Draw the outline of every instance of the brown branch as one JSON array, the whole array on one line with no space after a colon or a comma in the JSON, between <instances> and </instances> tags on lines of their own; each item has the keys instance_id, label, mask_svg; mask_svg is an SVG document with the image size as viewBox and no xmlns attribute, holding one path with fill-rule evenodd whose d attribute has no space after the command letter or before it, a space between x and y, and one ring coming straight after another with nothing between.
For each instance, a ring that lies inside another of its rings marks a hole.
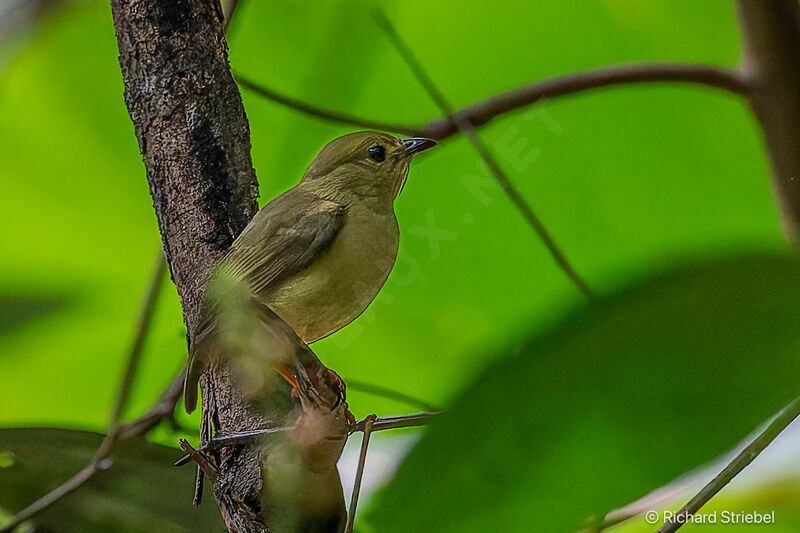
<instances>
[{"instance_id":1,"label":"brown branch","mask_svg":"<svg viewBox=\"0 0 800 533\"><path fill-rule=\"evenodd\" d=\"M357 509L358 502L369 443L374 424L377 418L376 414L370 414L364 420L362 443L357 467L348 516L344 533L352 533Z\"/></svg>"},{"instance_id":2,"label":"brown branch","mask_svg":"<svg viewBox=\"0 0 800 533\"><path fill-rule=\"evenodd\" d=\"M355 390L382 397L394 400L418 407L427 411L439 411L442 409L428 402L407 394L389 388L363 381L350 379L348 377L345 381L348 390Z\"/></svg>"},{"instance_id":3,"label":"brown branch","mask_svg":"<svg viewBox=\"0 0 800 533\"><path fill-rule=\"evenodd\" d=\"M180 395L183 373L175 380L155 406L142 416L126 424L120 424L120 420L129 396L144 344L147 338L151 321L157 302L166 269L160 253L156 260L139 314L137 325L122 381L117 397L108 432L89 464L71 478L17 513L0 531L0 533L10 532L23 522L30 519L88 482L96 473L109 467L111 463L108 459L119 441L141 435L167 416L171 415Z\"/></svg>"},{"instance_id":4,"label":"brown branch","mask_svg":"<svg viewBox=\"0 0 800 533\"><path fill-rule=\"evenodd\" d=\"M436 139L445 139L457 133L456 120L465 121L475 127L483 125L496 117L545 100L610 86L659 82L687 83L707 86L740 94L747 93L748 87L741 75L734 70L715 66L674 63L638 63L640 64L615 65L542 79L496 95L468 106L453 113L451 117L446 117L430 122L421 129L420 133Z\"/></svg>"},{"instance_id":5,"label":"brown branch","mask_svg":"<svg viewBox=\"0 0 800 533\"><path fill-rule=\"evenodd\" d=\"M743 76L738 72L728 68L705 65L674 63L635 63L624 65L613 65L538 80L474 103L454 112L452 117L447 116L433 120L424 125L402 125L370 120L313 105L288 96L238 75L237 79L241 85L268 99L295 110L328 121L369 129L374 129L444 140L458 133L454 117L470 123L474 128L483 125L495 118L545 100L610 86L659 82L666 83L686 83L700 85L728 91L737 94L747 94L750 88Z\"/></svg>"},{"instance_id":6,"label":"brown branch","mask_svg":"<svg viewBox=\"0 0 800 533\"><path fill-rule=\"evenodd\" d=\"M427 413L418 413L407 415L402 415L383 417L379 417L374 420L371 431L379 431L422 426L428 423L430 419L439 414L438 412L431 412ZM356 422L354 432L364 431L367 420L367 417Z\"/></svg>"},{"instance_id":7,"label":"brown branch","mask_svg":"<svg viewBox=\"0 0 800 533\"><path fill-rule=\"evenodd\" d=\"M713 479L685 505L678 512L676 516L682 515L686 516L694 514L724 487L759 455L788 425L800 415L800 396L783 409L751 443L746 447ZM678 530L685 523L671 520L658 529L657 533L670 533Z\"/></svg>"},{"instance_id":8,"label":"brown branch","mask_svg":"<svg viewBox=\"0 0 800 533\"><path fill-rule=\"evenodd\" d=\"M250 442L294 430L296 426L283 426L279 427L260 429L226 435L218 435L197 450L199 452L213 452L225 446ZM439 414L439 412L427 412L405 415L400 415L375 418L371 432L423 426L427 424L430 419ZM364 432L368 417L356 422L351 433ZM188 455L184 455L175 462L174 466L183 466L193 459Z\"/></svg>"},{"instance_id":9,"label":"brown branch","mask_svg":"<svg viewBox=\"0 0 800 533\"><path fill-rule=\"evenodd\" d=\"M136 333L128 357L128 362L117 397L109 426L108 434L115 434L122 418L137 371L143 348L149 332L150 326L166 271L166 263L160 249L154 260L153 268L137 322Z\"/></svg>"},{"instance_id":10,"label":"brown branch","mask_svg":"<svg viewBox=\"0 0 800 533\"><path fill-rule=\"evenodd\" d=\"M199 318L206 280L219 259L257 211L257 183L250 156L249 129L240 96L229 69L222 11L218 0L186 0L178 3L159 0L110 0L118 44L127 105L143 157L154 206L172 278L180 295L187 329L190 335ZM258 451L246 446L222 449L218 461L220 473L212 487L228 530L243 532L263 531L265 525L259 506L262 478ZM265 426L284 415L268 410L255 412L231 378L229 370L222 365L203 378L203 418L222 432L240 431Z\"/></svg>"},{"instance_id":11,"label":"brown branch","mask_svg":"<svg viewBox=\"0 0 800 533\"><path fill-rule=\"evenodd\" d=\"M282 94L261 84L255 82L239 74L235 74L235 78L239 85L263 97L279 104L326 121L354 126L365 129L388 131L413 136L418 133L418 129L410 126L381 122L358 117L341 112L328 110Z\"/></svg>"},{"instance_id":12,"label":"brown branch","mask_svg":"<svg viewBox=\"0 0 800 533\"><path fill-rule=\"evenodd\" d=\"M542 222L525 199L510 181L488 149L478 136L472 123L455 113L447 100L427 73L411 49L398 33L383 11L379 9L374 12L376 20L419 81L438 105L444 114L452 120L458 131L468 138L488 167L495 179L521 213L527 222L539 236L558 266L585 297L591 301L594 297L593 293L586 282L576 271Z\"/></svg>"},{"instance_id":13,"label":"brown branch","mask_svg":"<svg viewBox=\"0 0 800 533\"><path fill-rule=\"evenodd\" d=\"M797 148L800 137L800 6L795 0L736 0L742 36L742 70L752 89L748 94L748 99L762 128L766 147L771 165L773 189L782 213L784 231L789 241L800 246L800 152Z\"/></svg>"}]
</instances>

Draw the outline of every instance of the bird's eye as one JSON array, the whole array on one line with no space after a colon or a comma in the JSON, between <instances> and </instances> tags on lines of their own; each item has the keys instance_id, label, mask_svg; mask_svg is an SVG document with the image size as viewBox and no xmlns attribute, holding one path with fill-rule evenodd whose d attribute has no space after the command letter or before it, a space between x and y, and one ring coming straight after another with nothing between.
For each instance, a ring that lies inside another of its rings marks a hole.
<instances>
[{"instance_id":1,"label":"bird's eye","mask_svg":"<svg viewBox=\"0 0 800 533\"><path fill-rule=\"evenodd\" d=\"M370 158L379 163L384 161L386 158L386 150L383 146L379 145L375 145L368 149L368 153Z\"/></svg>"}]
</instances>

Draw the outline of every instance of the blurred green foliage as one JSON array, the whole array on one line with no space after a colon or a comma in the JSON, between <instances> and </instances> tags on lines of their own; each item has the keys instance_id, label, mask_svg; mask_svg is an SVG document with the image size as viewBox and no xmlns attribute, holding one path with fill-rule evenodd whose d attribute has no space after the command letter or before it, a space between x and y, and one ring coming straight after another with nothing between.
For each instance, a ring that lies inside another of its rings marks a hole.
<instances>
[{"instance_id":1,"label":"blurred green foliage","mask_svg":"<svg viewBox=\"0 0 800 533\"><path fill-rule=\"evenodd\" d=\"M497 362L438 419L404 463L395 480L376 503L370 516L379 531L412 531L424 524L429 531L578 531L591 516L600 525L607 511L623 506L721 454L793 399L800 370L800 330L793 327L800 319L800 260L760 257L677 272L618 295L570 318L562 325Z\"/></svg>"},{"instance_id":2,"label":"blurred green foliage","mask_svg":"<svg viewBox=\"0 0 800 533\"><path fill-rule=\"evenodd\" d=\"M212 504L196 509L189 505L177 506L175 491L193 483L194 469L164 467L174 461L175 451L137 438L119 444L115 455L101 464L114 470L101 471L71 496L56 503L50 511L36 518L37 527L44 531L67 533L103 533L107 532L134 533L145 531L176 533L184 531L220 531L224 529L218 510ZM85 467L93 457L102 440L102 435L89 432L49 429L3 429L0 433L4 459L0 465L0 503L17 511Z\"/></svg>"},{"instance_id":3,"label":"blurred green foliage","mask_svg":"<svg viewBox=\"0 0 800 533\"><path fill-rule=\"evenodd\" d=\"M46 20L0 72L0 182L5 200L0 239L4 259L0 264L1 426L54 426L103 430L119 380L141 293L160 242L138 148L125 107L111 16L106 2L94 0L74 4ZM723 257L789 253L780 233L758 129L744 102L730 95L695 86L652 85L613 88L550 102L500 118L480 133L579 270L600 294L609 294L677 265L689 265ZM417 453L434 452L471 405L499 415L497 431L506 431L502 416L509 409L490 387L508 365L536 365L539 359L500 362L527 338L538 337L586 303L556 268L540 242L496 186L467 142L454 138L417 160L397 206L402 236L402 256L382 293L361 319L314 347L319 356L342 376L391 387L441 405L455 403L451 421L431 432ZM732 5L726 0L572 0L550 3L410 0L386 6L387 12L452 103L457 107L542 77L620 61L649 60L734 64L738 58L738 40ZM387 121L420 123L439 114L372 20L364 1L284 2L243 1L229 37L233 69L284 93L324 106ZM253 155L264 203L296 182L322 144L351 130L312 119L246 92L242 94L252 131ZM186 360L185 340L178 299L170 284L159 308L128 415L136 415L152 402ZM717 451L727 441L690 439L670 467L627 488L637 490ZM399 413L409 409L401 404L352 391L347 396L355 415ZM382 501L430 479L420 479L425 458L415 456ZM765 398L731 430L739 438L778 404L776 398ZM569 402L568 375L552 371L552 398L539 392L529 401ZM695 346L680 359L706 373L727 361L719 351L706 362ZM575 435L592 433L605 418L581 418L578 403L570 407ZM695 304L705 288L695 285L692 291L669 295L672 310ZM591 364L618 367L635 354L607 352ZM592 331L598 344L620 333L613 321ZM733 283L729 300L725 286L717 286L720 312L739 300ZM657 329L661 309L654 305L636 324ZM677 374L670 390L652 390L679 401L685 381ZM765 336L748 328L738 334L759 343ZM636 388L655 383L644 367L637 383ZM493 396L471 399L464 391L473 387ZM613 434L606 438L647 438L633 431ZM426 236L431 226L446 233L434 242ZM176 436L164 429L156 439L173 444ZM694 320L721 320L711 309ZM777 386L792 383L788 376L775 376ZM784 399L793 389L774 391ZM507 510L521 502L507 498ZM793 316L797 303L785 301ZM488 433L481 442L495 446ZM779 358L784 352L757 355ZM487 366L490 378L478 378Z\"/></svg>"}]
</instances>

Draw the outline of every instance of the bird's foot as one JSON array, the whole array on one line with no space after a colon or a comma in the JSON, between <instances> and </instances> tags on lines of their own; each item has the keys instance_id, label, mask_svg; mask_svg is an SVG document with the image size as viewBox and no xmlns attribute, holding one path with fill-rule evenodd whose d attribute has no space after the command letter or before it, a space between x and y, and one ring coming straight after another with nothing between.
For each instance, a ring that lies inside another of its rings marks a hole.
<instances>
[{"instance_id":1,"label":"bird's foot","mask_svg":"<svg viewBox=\"0 0 800 533\"><path fill-rule=\"evenodd\" d=\"M344 382L334 370L328 369L332 382L333 387L339 395L343 401L347 400L346 399L346 386Z\"/></svg>"}]
</instances>

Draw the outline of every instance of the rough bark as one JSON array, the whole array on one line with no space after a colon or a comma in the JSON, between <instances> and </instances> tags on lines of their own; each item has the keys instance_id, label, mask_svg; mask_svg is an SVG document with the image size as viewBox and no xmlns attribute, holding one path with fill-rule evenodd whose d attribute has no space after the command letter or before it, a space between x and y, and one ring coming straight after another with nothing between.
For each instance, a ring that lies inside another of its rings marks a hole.
<instances>
[{"instance_id":1,"label":"rough bark","mask_svg":"<svg viewBox=\"0 0 800 533\"><path fill-rule=\"evenodd\" d=\"M125 100L139 141L170 272L182 301L186 326L190 333L198 318L206 280L217 261L256 212L258 188L250 156L249 128L239 93L229 68L223 18L219 0L110 0L125 85ZM226 524L231 531L248 532L264 530L260 507L262 479L257 450L240 445L220 451L220 475L213 488ZM213 420L219 432L236 432L264 426L267 419L250 408L224 368L204 378L203 420Z\"/></svg>"},{"instance_id":2,"label":"rough bark","mask_svg":"<svg viewBox=\"0 0 800 533\"><path fill-rule=\"evenodd\" d=\"M800 137L800 4L795 0L737 0L737 4L742 36L742 71L750 87L747 97L762 127L773 175L773 187L777 201L782 211L784 228L788 239L795 244L800 244L800 151L796 142Z\"/></svg>"}]
</instances>

